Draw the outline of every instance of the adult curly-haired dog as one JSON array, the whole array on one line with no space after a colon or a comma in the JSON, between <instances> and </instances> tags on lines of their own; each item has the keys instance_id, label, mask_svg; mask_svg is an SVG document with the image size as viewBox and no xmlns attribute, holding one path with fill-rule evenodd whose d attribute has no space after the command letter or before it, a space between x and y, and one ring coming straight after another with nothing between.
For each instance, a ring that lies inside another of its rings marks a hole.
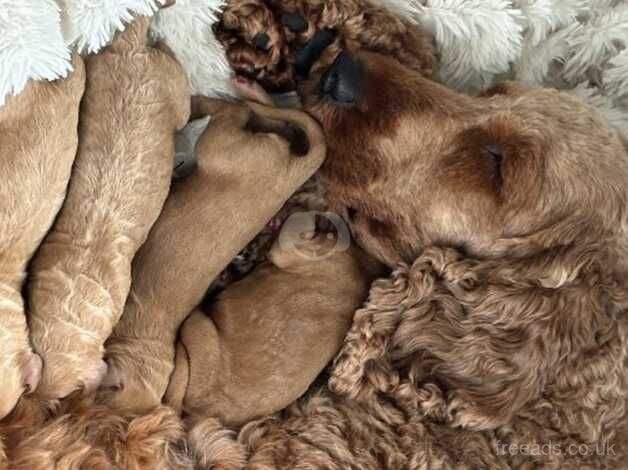
<instances>
[{"instance_id":1,"label":"adult curly-haired dog","mask_svg":"<svg viewBox=\"0 0 628 470\"><path fill-rule=\"evenodd\" d=\"M390 266L407 263L400 280L386 286L372 305L358 314L329 384L336 393L358 401L396 398L399 408L419 413L424 424L437 423L454 440L472 431L491 444L483 451L498 463L521 468L524 456L500 452L495 443L522 446L555 442L564 452L535 458L538 464L618 468L625 445L628 389L626 358L628 343L628 154L616 131L595 111L567 93L504 83L477 97L463 96L430 80L391 56L349 47L320 67L300 88L308 111L324 125L330 154L321 172L331 207L345 216L356 239L366 250ZM568 454L570 446L590 449L586 453ZM613 449L602 455L591 452L591 447Z\"/></svg>"}]
</instances>

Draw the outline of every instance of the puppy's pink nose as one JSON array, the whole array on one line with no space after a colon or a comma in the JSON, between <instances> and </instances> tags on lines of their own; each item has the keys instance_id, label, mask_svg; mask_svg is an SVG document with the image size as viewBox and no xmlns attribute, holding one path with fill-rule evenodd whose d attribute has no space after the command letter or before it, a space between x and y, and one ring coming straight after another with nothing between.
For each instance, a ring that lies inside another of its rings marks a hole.
<instances>
[{"instance_id":1,"label":"puppy's pink nose","mask_svg":"<svg viewBox=\"0 0 628 470\"><path fill-rule=\"evenodd\" d=\"M355 103L358 99L363 87L365 72L364 66L355 58L347 52L343 51L323 76L321 82L321 93L337 102L346 104Z\"/></svg>"}]
</instances>

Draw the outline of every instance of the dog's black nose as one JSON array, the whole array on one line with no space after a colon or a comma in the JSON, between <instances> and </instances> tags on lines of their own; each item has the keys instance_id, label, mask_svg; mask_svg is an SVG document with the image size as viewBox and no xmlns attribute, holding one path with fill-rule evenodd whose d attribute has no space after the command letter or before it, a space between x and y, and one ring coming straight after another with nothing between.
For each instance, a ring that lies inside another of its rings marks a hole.
<instances>
[{"instance_id":1,"label":"dog's black nose","mask_svg":"<svg viewBox=\"0 0 628 470\"><path fill-rule=\"evenodd\" d=\"M365 72L363 65L356 59L344 50L336 59L330 68L326 72L322 78L321 83L321 93L329 97L338 102L347 104L356 102L362 90Z\"/></svg>"}]
</instances>

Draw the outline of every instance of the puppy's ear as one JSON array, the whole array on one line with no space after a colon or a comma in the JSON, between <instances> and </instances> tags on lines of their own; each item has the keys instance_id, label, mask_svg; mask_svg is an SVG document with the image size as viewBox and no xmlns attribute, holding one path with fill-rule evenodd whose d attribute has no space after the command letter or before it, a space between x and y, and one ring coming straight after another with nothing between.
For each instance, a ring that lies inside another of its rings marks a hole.
<instances>
[{"instance_id":1,"label":"puppy's ear","mask_svg":"<svg viewBox=\"0 0 628 470\"><path fill-rule=\"evenodd\" d=\"M596 410L616 407L618 391L607 394L592 394L587 405L577 396L584 389L593 389L624 380L626 306L628 302L628 289L608 268L613 264L591 248L577 251L565 249L523 260L476 261L463 258L452 250L429 249L410 267L402 267L388 280L375 284L369 303L356 314L354 324L333 371L330 386L338 393L364 399L383 393L397 397L399 403L455 425L479 430L492 429L510 422L526 405L555 393L561 398L556 406L574 413L570 431L576 434L591 428L583 425L586 420L603 420Z\"/></svg>"}]
</instances>

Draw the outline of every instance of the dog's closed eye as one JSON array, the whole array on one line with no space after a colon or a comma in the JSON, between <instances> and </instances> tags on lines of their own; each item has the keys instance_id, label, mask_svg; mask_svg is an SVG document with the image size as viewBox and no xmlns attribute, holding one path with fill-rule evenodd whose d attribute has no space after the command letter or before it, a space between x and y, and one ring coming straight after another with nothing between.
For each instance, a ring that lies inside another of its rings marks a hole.
<instances>
[{"instance_id":1,"label":"dog's closed eye","mask_svg":"<svg viewBox=\"0 0 628 470\"><path fill-rule=\"evenodd\" d=\"M502 149L496 144L490 144L485 147L490 156L493 158L498 166L501 166L504 157Z\"/></svg>"},{"instance_id":2,"label":"dog's closed eye","mask_svg":"<svg viewBox=\"0 0 628 470\"><path fill-rule=\"evenodd\" d=\"M504 160L504 151L499 145L495 144L489 144L485 146L485 150L489 160L491 175L495 181L499 184L501 184L502 172L502 167Z\"/></svg>"}]
</instances>

